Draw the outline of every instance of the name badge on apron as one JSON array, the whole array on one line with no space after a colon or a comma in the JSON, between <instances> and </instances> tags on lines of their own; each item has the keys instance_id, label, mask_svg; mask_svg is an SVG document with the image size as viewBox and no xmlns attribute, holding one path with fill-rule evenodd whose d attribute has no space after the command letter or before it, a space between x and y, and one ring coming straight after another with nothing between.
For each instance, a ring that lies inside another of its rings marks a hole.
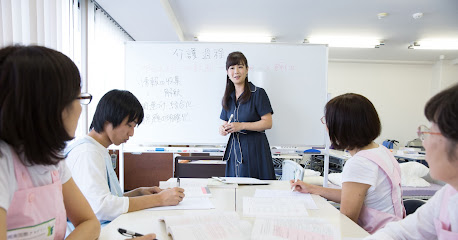
<instances>
[{"instance_id":1,"label":"name badge on apron","mask_svg":"<svg viewBox=\"0 0 458 240\"><path fill-rule=\"evenodd\" d=\"M36 225L14 229L8 230L7 233L7 239L10 240L28 240L35 239L48 240L52 240L54 239L55 229L55 222L56 222L55 218L54 218L44 222Z\"/></svg>"}]
</instances>

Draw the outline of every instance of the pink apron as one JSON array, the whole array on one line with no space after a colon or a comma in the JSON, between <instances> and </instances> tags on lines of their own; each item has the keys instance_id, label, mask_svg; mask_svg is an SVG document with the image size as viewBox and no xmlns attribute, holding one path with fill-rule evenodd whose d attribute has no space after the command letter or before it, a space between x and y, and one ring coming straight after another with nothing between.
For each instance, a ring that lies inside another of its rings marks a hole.
<instances>
[{"instance_id":1,"label":"pink apron","mask_svg":"<svg viewBox=\"0 0 458 240\"><path fill-rule=\"evenodd\" d=\"M11 204L7 211L7 219L8 239L14 239L23 237L27 235L39 234L37 228L45 226L46 233L39 238L42 239L47 239L54 234L54 239L64 239L67 225L66 216L66 212L63 200L62 190L62 186L59 175L57 170L51 172L52 184L38 187L34 187L27 169L20 161L15 151L11 148L11 154L13 158L15 174L18 187L12 199Z\"/></svg>"},{"instance_id":2,"label":"pink apron","mask_svg":"<svg viewBox=\"0 0 458 240\"><path fill-rule=\"evenodd\" d=\"M441 208L439 218L434 219L434 221L436 232L438 239L443 240L450 240L454 239L454 240L458 239L458 233L454 232L451 231L451 226L448 211L449 199L454 195L458 193L458 191L451 186L446 184L444 194L442 200Z\"/></svg>"},{"instance_id":3,"label":"pink apron","mask_svg":"<svg viewBox=\"0 0 458 240\"><path fill-rule=\"evenodd\" d=\"M367 231L372 234L379 229L384 227L388 223L394 221L399 221L405 217L405 211L404 207L402 203L402 196L400 196L396 188L398 186L400 189L401 185L401 173L400 168L398 163L392 154L389 150L382 146L386 151L393 165L394 169L394 173L391 173L386 163L375 154L371 153L371 151L360 151L354 156L358 155L364 157L378 165L383 171L389 179L391 186L391 196L395 215L367 207L363 204L361 212L357 223Z\"/></svg>"}]
</instances>

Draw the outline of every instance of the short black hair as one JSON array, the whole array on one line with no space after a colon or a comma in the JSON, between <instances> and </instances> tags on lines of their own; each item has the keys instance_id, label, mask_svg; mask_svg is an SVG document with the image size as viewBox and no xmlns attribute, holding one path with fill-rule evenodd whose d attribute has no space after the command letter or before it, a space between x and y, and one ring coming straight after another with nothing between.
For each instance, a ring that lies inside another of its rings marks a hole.
<instances>
[{"instance_id":1,"label":"short black hair","mask_svg":"<svg viewBox=\"0 0 458 240\"><path fill-rule=\"evenodd\" d=\"M372 103L365 97L361 95L352 93L346 93L330 100L325 107L325 114L326 124L328 129L331 142L336 149L345 149L350 150L362 148L368 145L380 135L381 129L381 124L376 110Z\"/></svg>"},{"instance_id":2,"label":"short black hair","mask_svg":"<svg viewBox=\"0 0 458 240\"><path fill-rule=\"evenodd\" d=\"M142 106L136 97L130 92L126 90L119 90L115 89L108 92L102 97L97 106L90 128L90 130L93 129L99 133L103 132L105 122L108 122L112 124L114 129L115 128L120 125L124 119L124 118L128 117L128 122L133 122L131 121L137 120L137 125L140 125L143 120L144 116L144 112Z\"/></svg>"},{"instance_id":3,"label":"short black hair","mask_svg":"<svg viewBox=\"0 0 458 240\"><path fill-rule=\"evenodd\" d=\"M17 153L24 153L25 159L20 158L24 165L54 165L64 158L60 153L65 147L66 141L73 139L66 131L62 118L62 113L79 96L81 88L81 81L78 69L71 59L59 52L45 47L37 46L23 46L17 45L6 47L0 50L0 139L12 146Z\"/></svg>"},{"instance_id":4,"label":"short black hair","mask_svg":"<svg viewBox=\"0 0 458 240\"><path fill-rule=\"evenodd\" d=\"M443 136L449 140L448 155L450 159L458 159L455 153L458 140L458 84L451 87L440 92L431 98L427 103L424 110L424 114L429 121L437 124Z\"/></svg>"}]
</instances>

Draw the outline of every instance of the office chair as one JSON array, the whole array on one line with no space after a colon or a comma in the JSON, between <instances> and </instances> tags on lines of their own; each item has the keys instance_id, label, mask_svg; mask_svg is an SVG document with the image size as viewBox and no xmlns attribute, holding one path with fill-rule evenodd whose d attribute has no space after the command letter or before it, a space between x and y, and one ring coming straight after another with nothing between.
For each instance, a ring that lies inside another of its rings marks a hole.
<instances>
[{"instance_id":1,"label":"office chair","mask_svg":"<svg viewBox=\"0 0 458 240\"><path fill-rule=\"evenodd\" d=\"M426 203L426 201L418 199L406 199L402 201L404 202L403 203L406 211L406 216L413 213L420 207L425 203Z\"/></svg>"},{"instance_id":2,"label":"office chair","mask_svg":"<svg viewBox=\"0 0 458 240\"><path fill-rule=\"evenodd\" d=\"M282 163L282 175L281 180L284 181L294 180L297 172L298 175L298 180L302 180L304 175L304 169L301 165L294 161L290 160L284 160Z\"/></svg>"}]
</instances>

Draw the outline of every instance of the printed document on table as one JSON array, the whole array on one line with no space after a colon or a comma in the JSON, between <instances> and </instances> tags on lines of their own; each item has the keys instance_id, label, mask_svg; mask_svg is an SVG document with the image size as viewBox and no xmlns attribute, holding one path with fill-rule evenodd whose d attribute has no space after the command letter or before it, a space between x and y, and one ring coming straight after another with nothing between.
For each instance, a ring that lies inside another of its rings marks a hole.
<instances>
[{"instance_id":1,"label":"printed document on table","mask_svg":"<svg viewBox=\"0 0 458 240\"><path fill-rule=\"evenodd\" d=\"M213 209L215 208L213 204L208 197L185 197L178 205L174 206L167 206L157 207L146 209L145 210L151 211L172 210L179 210L200 209Z\"/></svg>"},{"instance_id":2,"label":"printed document on table","mask_svg":"<svg viewBox=\"0 0 458 240\"><path fill-rule=\"evenodd\" d=\"M325 240L340 240L340 231L339 227L333 225L323 219L303 217L286 218L282 217L266 217L262 218L256 218L252 232L251 239L255 240L276 239L302 239Z\"/></svg>"},{"instance_id":3,"label":"printed document on table","mask_svg":"<svg viewBox=\"0 0 458 240\"><path fill-rule=\"evenodd\" d=\"M276 216L283 216L287 217L300 216L308 216L307 208L302 200L295 199L281 198L263 198L247 197L243 197L243 215L246 217Z\"/></svg>"},{"instance_id":4,"label":"printed document on table","mask_svg":"<svg viewBox=\"0 0 458 240\"><path fill-rule=\"evenodd\" d=\"M276 198L288 198L299 199L305 202L305 205L307 209L318 209L317 205L316 204L311 195L307 193L307 194L294 191L294 192L289 191L291 190L272 190L256 189L256 191L254 197L265 198L265 197Z\"/></svg>"},{"instance_id":5,"label":"printed document on table","mask_svg":"<svg viewBox=\"0 0 458 240\"><path fill-rule=\"evenodd\" d=\"M225 239L235 239L240 240L244 239L248 240L250 237L251 229L251 225L245 221L241 221L237 213L233 212L214 212L210 213L196 213L180 215L168 216L161 217L164 222L166 227L167 233L171 235L174 240L202 240Z\"/></svg>"},{"instance_id":6,"label":"printed document on table","mask_svg":"<svg viewBox=\"0 0 458 240\"><path fill-rule=\"evenodd\" d=\"M212 197L210 189L207 187L183 187L185 196L185 198L196 197Z\"/></svg>"},{"instance_id":7,"label":"printed document on table","mask_svg":"<svg viewBox=\"0 0 458 240\"><path fill-rule=\"evenodd\" d=\"M214 179L216 179L222 182L227 183L234 183L242 185L244 184L249 185L265 185L269 184L268 182L260 180L255 178L243 177L214 177Z\"/></svg>"}]
</instances>

